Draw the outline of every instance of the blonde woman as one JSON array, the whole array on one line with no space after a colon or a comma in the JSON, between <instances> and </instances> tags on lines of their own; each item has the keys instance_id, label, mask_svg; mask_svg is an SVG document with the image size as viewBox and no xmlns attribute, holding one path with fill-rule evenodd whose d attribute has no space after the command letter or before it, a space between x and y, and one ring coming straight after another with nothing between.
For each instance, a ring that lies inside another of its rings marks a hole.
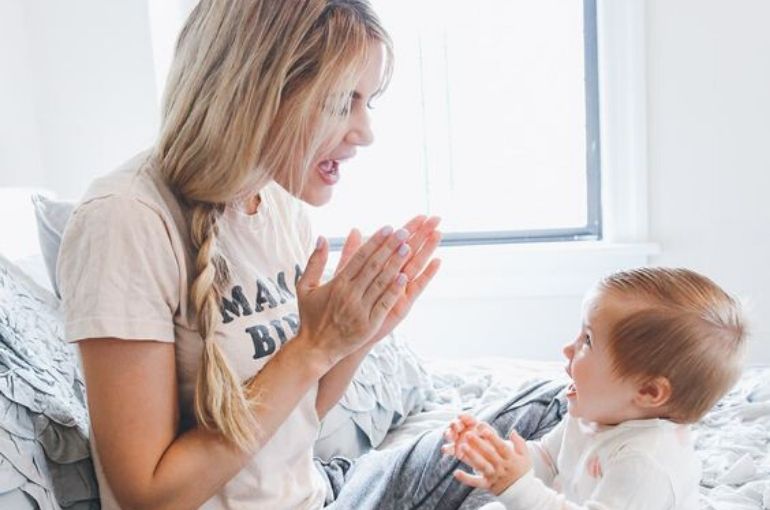
<instances>
[{"instance_id":1,"label":"blonde woman","mask_svg":"<svg viewBox=\"0 0 770 510\"><path fill-rule=\"evenodd\" d=\"M181 31L165 97L161 132L154 147L92 184L66 228L59 261L59 282L66 312L66 337L79 345L87 385L94 455L103 508L181 509L186 508L319 508L332 499L326 479L314 465L311 452L320 419L339 400L363 356L400 321L438 269L438 260L429 260L438 243L437 219L419 216L400 229L384 228L364 242L356 231L348 237L336 275L326 283L320 283L329 248L323 237L314 242L299 200L318 207L329 201L343 162L372 141L366 105L386 87L392 62L390 40L365 0L201 0Z\"/></svg>"}]
</instances>

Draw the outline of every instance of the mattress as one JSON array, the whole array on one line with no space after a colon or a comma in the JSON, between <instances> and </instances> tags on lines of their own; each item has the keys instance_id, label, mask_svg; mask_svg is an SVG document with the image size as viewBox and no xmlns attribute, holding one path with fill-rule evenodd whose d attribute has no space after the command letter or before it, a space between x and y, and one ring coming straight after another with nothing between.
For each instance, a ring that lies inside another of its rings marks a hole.
<instances>
[{"instance_id":1,"label":"mattress","mask_svg":"<svg viewBox=\"0 0 770 510\"><path fill-rule=\"evenodd\" d=\"M696 449L703 465L703 475L701 483L701 508L708 510L770 509L770 367L755 366L746 368L739 382L702 420L693 426L696 436ZM388 434L379 449L392 448L411 440L423 432L443 427L461 411L473 412L503 399L535 380L548 379L568 380L564 368L565 362L546 362L497 357L466 360L436 360L425 363L433 382L433 389L424 410L407 418L404 423Z\"/></svg>"}]
</instances>

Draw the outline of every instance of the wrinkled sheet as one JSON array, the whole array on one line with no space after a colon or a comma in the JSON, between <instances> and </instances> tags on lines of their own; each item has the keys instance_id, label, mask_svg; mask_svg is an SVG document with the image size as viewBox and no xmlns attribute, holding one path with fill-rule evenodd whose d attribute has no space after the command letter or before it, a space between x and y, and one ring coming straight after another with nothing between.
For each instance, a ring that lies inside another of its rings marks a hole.
<instances>
[{"instance_id":1,"label":"wrinkled sheet","mask_svg":"<svg viewBox=\"0 0 770 510\"><path fill-rule=\"evenodd\" d=\"M701 507L705 510L770 510L770 367L748 367L735 387L694 428L696 435L696 450L703 463L703 476L701 484ZM493 403L505 400L534 380L547 379L566 381L564 362L543 362L499 357L464 360L439 360L426 362L425 366L432 379L433 389L423 412L409 417L400 427L390 432L381 445L380 450L396 447L427 431L442 428L461 411L475 412Z\"/></svg>"}]
</instances>

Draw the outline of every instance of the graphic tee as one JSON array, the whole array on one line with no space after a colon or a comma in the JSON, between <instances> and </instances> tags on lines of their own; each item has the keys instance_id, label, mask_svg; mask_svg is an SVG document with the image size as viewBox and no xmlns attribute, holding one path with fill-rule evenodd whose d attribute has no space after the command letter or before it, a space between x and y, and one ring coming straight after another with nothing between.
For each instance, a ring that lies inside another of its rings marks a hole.
<instances>
[{"instance_id":1,"label":"graphic tee","mask_svg":"<svg viewBox=\"0 0 770 510\"><path fill-rule=\"evenodd\" d=\"M183 429L194 425L193 396L203 345L188 292L195 274L194 254L189 235L188 212L165 183L148 151L92 184L69 221L62 240L57 272L65 311L66 341L111 337L127 341L156 341L174 343L182 425ZM229 264L231 277L220 305L221 323L214 338L242 382L252 377L297 333L299 322L295 285L312 251L311 228L302 204L274 182L260 190L261 203L256 214L249 215L234 206L227 206L219 223L218 243ZM312 463L312 447L320 426L315 408L317 384L306 394L270 440L224 488L201 507L206 510L260 508L322 508L325 496L325 483ZM91 442L103 506L106 510L119 508L104 476L98 452Z\"/></svg>"}]
</instances>

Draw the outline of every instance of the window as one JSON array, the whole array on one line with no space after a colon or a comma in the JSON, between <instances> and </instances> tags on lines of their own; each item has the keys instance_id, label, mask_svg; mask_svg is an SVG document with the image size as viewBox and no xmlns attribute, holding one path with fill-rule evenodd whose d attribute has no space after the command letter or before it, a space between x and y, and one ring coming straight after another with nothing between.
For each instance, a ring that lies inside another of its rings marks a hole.
<instances>
[{"instance_id":1,"label":"window","mask_svg":"<svg viewBox=\"0 0 770 510\"><path fill-rule=\"evenodd\" d=\"M375 101L372 121L376 141L372 146L360 149L357 158L343 165L333 202L312 212L317 232L335 239L337 245L353 225L369 234L383 224L399 225L415 214L441 215L446 244L468 244L556 240L588 240L601 238L599 130L595 0L479 0L473 3L441 0L372 0L396 44L396 69L389 91Z\"/></svg>"}]
</instances>

